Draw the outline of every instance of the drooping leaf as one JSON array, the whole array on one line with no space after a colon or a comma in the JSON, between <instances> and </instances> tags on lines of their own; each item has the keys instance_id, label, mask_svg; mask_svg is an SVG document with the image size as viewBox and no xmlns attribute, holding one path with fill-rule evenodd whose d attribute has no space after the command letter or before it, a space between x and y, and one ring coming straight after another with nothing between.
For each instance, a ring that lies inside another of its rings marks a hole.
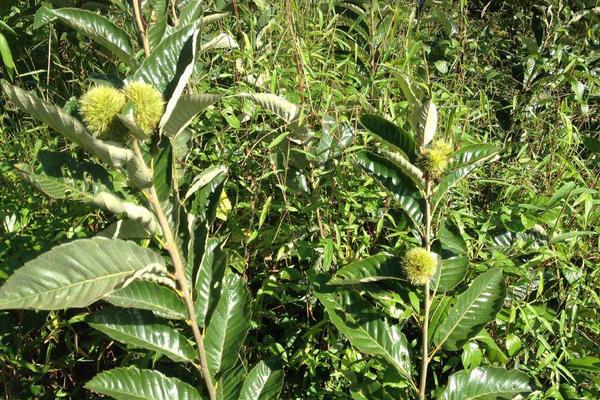
<instances>
[{"instance_id":1,"label":"drooping leaf","mask_svg":"<svg viewBox=\"0 0 600 400\"><path fill-rule=\"evenodd\" d=\"M370 174L379 180L384 187L390 192L413 222L415 227L419 227L423 219L423 211L422 200L419 192L413 182L396 169L395 165L388 160L376 154L366 151L362 151L356 154L357 163L366 170Z\"/></svg>"},{"instance_id":2,"label":"drooping leaf","mask_svg":"<svg viewBox=\"0 0 600 400\"><path fill-rule=\"evenodd\" d=\"M498 152L498 148L494 145L482 143L484 144L475 144L463 146L457 150L451 155L446 171L449 173L467 165L484 160L496 155Z\"/></svg>"},{"instance_id":3,"label":"drooping leaf","mask_svg":"<svg viewBox=\"0 0 600 400\"><path fill-rule=\"evenodd\" d=\"M376 135L385 142L395 147L407 155L410 161L414 162L416 157L416 148L415 141L411 134L405 131L390 121L382 117L371 114L363 114L360 118L361 124L372 133Z\"/></svg>"},{"instance_id":4,"label":"drooping leaf","mask_svg":"<svg viewBox=\"0 0 600 400\"><path fill-rule=\"evenodd\" d=\"M464 278L467 272L467 268L469 263L469 258L466 256L457 256L441 260L440 264L437 269L435 274L431 277L430 284L431 291L434 293L442 293L450 291L460 283Z\"/></svg>"},{"instance_id":5,"label":"drooping leaf","mask_svg":"<svg viewBox=\"0 0 600 400\"><path fill-rule=\"evenodd\" d=\"M213 377L230 368L236 363L237 357L250 326L250 297L249 292L241 278L232 274L224 278L220 299L213 313L205 333L205 346L209 370Z\"/></svg>"},{"instance_id":6,"label":"drooping leaf","mask_svg":"<svg viewBox=\"0 0 600 400\"><path fill-rule=\"evenodd\" d=\"M185 26L194 22L194 21L201 20L203 15L203 11L202 2L193 1L189 1L181 5L181 10L179 16L179 26Z\"/></svg>"},{"instance_id":7,"label":"drooping leaf","mask_svg":"<svg viewBox=\"0 0 600 400\"><path fill-rule=\"evenodd\" d=\"M436 346L455 351L461 348L467 341L473 337L489 322L493 320L501 308L506 295L506 288L501 269L495 268L482 274L473 280L469 288L457 297L455 306L449 312L446 318L436 331L434 337L434 342Z\"/></svg>"},{"instance_id":8,"label":"drooping leaf","mask_svg":"<svg viewBox=\"0 0 600 400\"><path fill-rule=\"evenodd\" d=\"M461 371L454 374L450 377L447 387L439 398L441 400L489 400L512 399L518 394L527 393L532 391L528 376L523 372L516 370L508 370L501 368L497 368L486 366L481 366L470 371Z\"/></svg>"},{"instance_id":9,"label":"drooping leaf","mask_svg":"<svg viewBox=\"0 0 600 400\"><path fill-rule=\"evenodd\" d=\"M400 260L396 257L383 253L381 253L361 260L355 261L343 267L337 271L329 282L329 284L336 285L349 285L391 279L401 280L403 278Z\"/></svg>"},{"instance_id":10,"label":"drooping leaf","mask_svg":"<svg viewBox=\"0 0 600 400\"><path fill-rule=\"evenodd\" d=\"M162 40L160 43L142 63L133 76L131 80L140 80L149 84L161 91L166 99L169 99L174 91L179 81L179 75L189 63L195 53L195 49L193 46L198 34L198 28L197 24L192 24L178 30L168 37Z\"/></svg>"},{"instance_id":11,"label":"drooping leaf","mask_svg":"<svg viewBox=\"0 0 600 400\"><path fill-rule=\"evenodd\" d=\"M296 120L300 113L300 108L296 105L279 96L268 93L257 93L253 94L242 94L241 96L249 99L277 115L289 124Z\"/></svg>"},{"instance_id":12,"label":"drooping leaf","mask_svg":"<svg viewBox=\"0 0 600 400\"><path fill-rule=\"evenodd\" d=\"M331 321L342 334L361 352L382 358L392 365L403 376L410 379L411 366L409 352L409 345L407 340L400 330L398 326L390 324L382 319L377 311L369 312L372 308L369 303L351 291L342 291L338 292L342 299L336 298L336 293L332 288L325 285L323 277L316 277L314 283L315 295L324 307ZM360 314L353 313L353 309L360 310Z\"/></svg>"},{"instance_id":13,"label":"drooping leaf","mask_svg":"<svg viewBox=\"0 0 600 400\"><path fill-rule=\"evenodd\" d=\"M153 351L163 354L177 362L193 362L196 357L196 351L183 335L176 330L147 311L129 308L114 308L110 307L94 314L90 321L89 325L118 341L135 347Z\"/></svg>"},{"instance_id":14,"label":"drooping leaf","mask_svg":"<svg viewBox=\"0 0 600 400\"><path fill-rule=\"evenodd\" d=\"M282 388L283 382L283 371L272 363L268 363L264 361L260 361L248 374L243 384L238 400L275 400L279 398L279 394Z\"/></svg>"},{"instance_id":15,"label":"drooping leaf","mask_svg":"<svg viewBox=\"0 0 600 400\"><path fill-rule=\"evenodd\" d=\"M174 137L177 135L191 123L194 117L219 100L223 96L214 94L203 94L199 95L189 94L180 97L173 111L166 120L162 129L165 135L170 137Z\"/></svg>"},{"instance_id":16,"label":"drooping leaf","mask_svg":"<svg viewBox=\"0 0 600 400\"><path fill-rule=\"evenodd\" d=\"M106 395L118 400L204 400L194 387L176 378L168 377L157 371L146 369L139 369L135 367L129 368L117 368L97 374L97 375L85 384L85 388L91 391L101 394Z\"/></svg>"},{"instance_id":17,"label":"drooping leaf","mask_svg":"<svg viewBox=\"0 0 600 400\"><path fill-rule=\"evenodd\" d=\"M96 237L88 239L81 239L56 247L28 262L14 273L0 289L0 309L32 309L55 310L76 307L84 307L128 284L137 274L152 270L162 270L166 268L162 257L151 250L123 240Z\"/></svg>"},{"instance_id":18,"label":"drooping leaf","mask_svg":"<svg viewBox=\"0 0 600 400\"><path fill-rule=\"evenodd\" d=\"M203 171L199 174L195 176L191 184L184 197L184 201L188 200L192 195L202 188L214 181L218 181L226 175L228 171L227 167L220 165L214 165L209 167Z\"/></svg>"},{"instance_id":19,"label":"drooping leaf","mask_svg":"<svg viewBox=\"0 0 600 400\"><path fill-rule=\"evenodd\" d=\"M395 152L388 151L386 150L382 150L382 154L389 160L394 163L394 165L420 189L425 190L426 181L423 177L423 172L419 168L412 164L403 156Z\"/></svg>"},{"instance_id":20,"label":"drooping leaf","mask_svg":"<svg viewBox=\"0 0 600 400\"><path fill-rule=\"evenodd\" d=\"M214 35L209 35L203 38L202 44L200 46L200 51L206 51L220 49L234 49L239 47L234 37L227 33L223 32Z\"/></svg>"},{"instance_id":21,"label":"drooping leaf","mask_svg":"<svg viewBox=\"0 0 600 400\"><path fill-rule=\"evenodd\" d=\"M96 235L108 238L117 238L125 240L130 239L143 239L152 237L152 232L145 229L144 225L134 220L118 220L110 225Z\"/></svg>"},{"instance_id":22,"label":"drooping leaf","mask_svg":"<svg viewBox=\"0 0 600 400\"><path fill-rule=\"evenodd\" d=\"M109 192L108 188L97 182L84 180L68 177L55 177L35 172L31 166L26 164L16 164L15 167L20 176L38 190L55 199L68 199L90 204L114 213L116 215L125 216L129 219L137 222L150 233L155 233L159 231L158 225L152 213L143 206L126 201Z\"/></svg>"},{"instance_id":23,"label":"drooping leaf","mask_svg":"<svg viewBox=\"0 0 600 400\"><path fill-rule=\"evenodd\" d=\"M107 49L125 63L131 67L135 67L137 63L134 57L135 53L132 47L130 38L126 31L117 26L109 19L92 11L76 8L68 8L52 9L42 6L38 12L44 14L44 18L38 18L38 21L45 23L50 22L51 18L56 18Z\"/></svg>"},{"instance_id":24,"label":"drooping leaf","mask_svg":"<svg viewBox=\"0 0 600 400\"><path fill-rule=\"evenodd\" d=\"M108 295L103 299L116 306L148 310L166 318L183 320L187 318L187 314L185 305L175 292L170 289L155 282L135 281L126 287L118 290Z\"/></svg>"},{"instance_id":25,"label":"drooping leaf","mask_svg":"<svg viewBox=\"0 0 600 400\"><path fill-rule=\"evenodd\" d=\"M132 150L113 142L105 142L94 137L89 134L82 123L62 109L34 95L2 80L2 88L8 98L18 107L49 126L53 129L110 165L116 167L125 168L132 184L141 188L148 187L152 182L152 176L145 163L138 158Z\"/></svg>"}]
</instances>

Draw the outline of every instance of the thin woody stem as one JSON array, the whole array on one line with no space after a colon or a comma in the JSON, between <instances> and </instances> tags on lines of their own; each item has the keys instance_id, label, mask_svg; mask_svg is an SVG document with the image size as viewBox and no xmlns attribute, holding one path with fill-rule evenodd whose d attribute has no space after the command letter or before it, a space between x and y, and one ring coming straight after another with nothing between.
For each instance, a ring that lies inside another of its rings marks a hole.
<instances>
[{"instance_id":1,"label":"thin woody stem","mask_svg":"<svg viewBox=\"0 0 600 400\"><path fill-rule=\"evenodd\" d=\"M210 400L217 400L216 391L209 371L203 337L198 325L192 298L192 294L185 273L185 269L176 243L171 229L165 214L158 198L154 184L147 189L147 198L153 209L163 234L164 240L164 245L172 260L175 272L174 276L178 283L187 310L189 321L197 346L200 363L200 368L209 394ZM133 147L137 157L143 160L143 158L139 144L136 139L133 139Z\"/></svg>"},{"instance_id":2,"label":"thin woody stem","mask_svg":"<svg viewBox=\"0 0 600 400\"><path fill-rule=\"evenodd\" d=\"M150 56L150 50L148 38L145 26L144 26L140 10L140 4L138 0L132 0L133 4L134 14L135 19L142 41L146 57Z\"/></svg>"},{"instance_id":3,"label":"thin woody stem","mask_svg":"<svg viewBox=\"0 0 600 400\"><path fill-rule=\"evenodd\" d=\"M431 304L430 295L429 280L424 287L424 313L422 331L422 358L419 393L419 400L425 400L426 396L427 371L429 362L430 360L428 352L429 343L429 313ZM427 251L431 251L431 208L430 204L431 186L431 181L428 175L426 177L425 204L425 222L426 228L423 242Z\"/></svg>"}]
</instances>

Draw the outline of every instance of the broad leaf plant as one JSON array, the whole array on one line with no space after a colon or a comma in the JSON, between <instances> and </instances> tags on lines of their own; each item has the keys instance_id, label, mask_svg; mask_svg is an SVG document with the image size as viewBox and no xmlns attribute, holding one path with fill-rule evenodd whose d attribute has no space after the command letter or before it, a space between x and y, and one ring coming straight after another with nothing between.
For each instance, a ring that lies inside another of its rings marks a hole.
<instances>
[{"instance_id":1,"label":"broad leaf plant","mask_svg":"<svg viewBox=\"0 0 600 400\"><path fill-rule=\"evenodd\" d=\"M203 399L218 400L274 399L279 397L284 375L276 361L265 359L247 370L240 362L239 354L250 326L251 296L244 279L227 268L226 237L212 237L211 232L227 176L227 167L219 165L211 166L193 178L185 191L181 184L187 171L184 163L194 132L189 128L193 118L220 99L219 95L184 93L195 66L198 53L216 47L232 46L226 34L201 35L202 25L221 17L216 13L204 17L200 1L182 1L172 9L165 0L119 3L130 18L124 29L103 15L82 9L41 7L35 18L36 27L55 22L65 24L86 36L118 59L127 75L120 83L100 82L79 99L79 116L5 81L1 83L4 96L13 104L88 152L89 160L77 161L61 153L39 158L39 163L16 165L19 174L36 188L53 198L64 198L92 205L118 216L120 220L95 236L62 244L28 262L15 272L0 289L0 309L60 310L86 307L98 301L111 304L91 314L88 321L91 326L116 341L189 366L201 376L204 386L197 387L154 369L123 367L101 372L84 385L88 390L117 399Z\"/></svg>"},{"instance_id":2,"label":"broad leaf plant","mask_svg":"<svg viewBox=\"0 0 600 400\"><path fill-rule=\"evenodd\" d=\"M412 225L415 238L422 245L410 248L403 254L380 253L342 267L331 277L315 276L315 292L332 322L357 350L380 359L384 364L383 381L349 377L354 386L354 399L431 398L448 399L509 399L532 390L527 375L520 371L480 365L452 374L445 382L437 375L433 386L428 382L429 366L432 361L443 364L451 360L452 354L462 351L468 356L469 342L475 338L487 338L494 343L486 329L502 308L506 295L506 287L501 268L489 269L473 279L465 290L455 296L454 291L467 275L469 262L466 244L444 224L444 198L453 186L479 166L496 158L499 150L491 144L468 144L458 148L436 137L438 114L435 104L425 96L417 94L418 88L411 85L406 77L400 76L400 84L411 108L404 128L378 115L364 113L360 118L361 125L380 142L377 151L362 150L356 154L356 163L382 185L399 206ZM374 300L394 295L380 295L376 283L401 295L409 291L410 302L419 314L411 321L395 324L392 318L373 306L369 296ZM410 342L403 330L412 332L416 329L421 332Z\"/></svg>"}]
</instances>

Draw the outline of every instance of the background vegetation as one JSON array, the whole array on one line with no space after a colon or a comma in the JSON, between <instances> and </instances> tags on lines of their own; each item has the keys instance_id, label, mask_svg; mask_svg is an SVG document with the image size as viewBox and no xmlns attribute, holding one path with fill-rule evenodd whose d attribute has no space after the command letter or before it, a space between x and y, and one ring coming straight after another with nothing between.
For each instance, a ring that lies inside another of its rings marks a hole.
<instances>
[{"instance_id":1,"label":"background vegetation","mask_svg":"<svg viewBox=\"0 0 600 400\"><path fill-rule=\"evenodd\" d=\"M510 294L489 336L470 340L461 354L442 364L433 360L434 380L445 381L452 372L482 364L499 365L528 372L536 388L529 399L600 399L599 233L600 225L598 182L600 175L600 7L596 1L427 1L421 6L412 1L284 1L205 2L206 13L227 12L216 24L239 43L235 49L203 53L192 79L195 92L226 95L195 122L194 153L184 162L199 171L216 162L229 166L230 175L215 231L228 235L229 265L244 276L253 294L251 331L243 355L246 365L271 356L282 359L286 376L281 399L360 398L355 393L385 373L382 366L354 349L330 322L313 292L311 277L321 273L330 274L349 262L385 250L399 255L415 244L408 219L378 185L358 168L352 155L372 143L357 121L362 112L378 113L403 124L410 108L398 78L398 72L430 89L439 111L438 135L454 143L487 142L501 147L500 158L482 168L454 189L453 201L447 205L443 241L469 249L469 275L502 266ZM129 351L83 323L89 309L56 312L0 311L0 391L5 399L91 398L82 385L96 373L134 360L138 365L151 366L154 358ZM63 241L95 235L116 220L112 215L68 201L52 200L28 187L13 171L13 163L33 160L57 149L78 156L80 151L2 100L0 119L0 283L27 260ZM34 15L43 2L9 0L0 5L1 76L70 110L98 75L120 75L122 65L87 39L61 23L35 24ZM270 91L301 107L302 134L280 118L233 94ZM375 305L399 321L407 321L420 313L415 291L408 287L393 296L373 286ZM119 2L55 1L51 5L83 7L126 19Z\"/></svg>"}]
</instances>

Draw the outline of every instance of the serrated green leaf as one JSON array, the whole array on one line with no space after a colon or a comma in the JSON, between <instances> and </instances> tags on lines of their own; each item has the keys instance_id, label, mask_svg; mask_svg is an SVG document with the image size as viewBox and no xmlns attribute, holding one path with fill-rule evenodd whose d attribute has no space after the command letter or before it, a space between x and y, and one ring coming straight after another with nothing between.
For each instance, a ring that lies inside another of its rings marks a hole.
<instances>
[{"instance_id":1,"label":"serrated green leaf","mask_svg":"<svg viewBox=\"0 0 600 400\"><path fill-rule=\"evenodd\" d=\"M205 333L205 345L209 371L213 377L230 368L236 363L239 352L250 326L250 294L241 278L232 274L224 278L220 299L213 313Z\"/></svg>"},{"instance_id":2,"label":"serrated green leaf","mask_svg":"<svg viewBox=\"0 0 600 400\"><path fill-rule=\"evenodd\" d=\"M46 23L50 21L50 17L56 18L89 38L104 47L128 65L134 67L137 63L134 56L135 53L132 47L130 38L126 31L120 28L107 18L92 11L75 8L70 8L50 9L44 6L37 13L43 13L44 18L38 18L39 23Z\"/></svg>"},{"instance_id":3,"label":"serrated green leaf","mask_svg":"<svg viewBox=\"0 0 600 400\"><path fill-rule=\"evenodd\" d=\"M500 310L506 295L506 288L501 269L495 268L482 274L473 280L469 288L457 297L456 303L443 322L437 329L434 336L434 342L437 347L443 347L449 350L457 351L470 339L476 335L488 322L492 321Z\"/></svg>"},{"instance_id":4,"label":"serrated green leaf","mask_svg":"<svg viewBox=\"0 0 600 400\"><path fill-rule=\"evenodd\" d=\"M342 298L338 299L334 290L324 284L323 278L317 277L314 282L315 294L317 298L323 305L331 321L342 334L347 337L351 344L364 353L383 358L394 367L405 377L410 381L411 373L411 367L408 341L397 326L390 324L380 318L380 313L375 311L369 312L372 307L359 296L351 291L342 291L338 292ZM351 311L355 309L360 310L360 314L355 316L353 312L347 313L346 310Z\"/></svg>"},{"instance_id":5,"label":"serrated green leaf","mask_svg":"<svg viewBox=\"0 0 600 400\"><path fill-rule=\"evenodd\" d=\"M451 158L447 171L451 171L446 173L438 185L434 188L434 192L431 199L432 209L433 214L439 205L443 197L458 181L466 176L472 171L483 163L493 158L497 154L497 150L494 146L484 145L474 145L472 146L467 146L456 151Z\"/></svg>"},{"instance_id":6,"label":"serrated green leaf","mask_svg":"<svg viewBox=\"0 0 600 400\"><path fill-rule=\"evenodd\" d=\"M427 146L434 138L437 127L437 123L438 117L437 108L431 100L427 100L415 110L415 114L413 118L414 123L414 127L416 131L416 144L419 148Z\"/></svg>"},{"instance_id":7,"label":"serrated green leaf","mask_svg":"<svg viewBox=\"0 0 600 400\"><path fill-rule=\"evenodd\" d=\"M118 290L105 297L104 300L116 306L127 308L132 308L148 310L166 318L183 320L188 318L185 305L181 299L175 292L168 288L153 282L139 281L135 281L126 287Z\"/></svg>"},{"instance_id":8,"label":"serrated green leaf","mask_svg":"<svg viewBox=\"0 0 600 400\"><path fill-rule=\"evenodd\" d=\"M244 383L244 378L246 374L244 366L241 363L222 374L219 380L216 384L217 400L238 400L240 392Z\"/></svg>"},{"instance_id":9,"label":"serrated green leaf","mask_svg":"<svg viewBox=\"0 0 600 400\"><path fill-rule=\"evenodd\" d=\"M127 308L107 308L93 315L89 323L89 325L118 341L135 347L153 351L163 354L176 362L193 362L196 357L196 352L192 346L182 334L157 318L152 313L142 310Z\"/></svg>"},{"instance_id":10,"label":"serrated green leaf","mask_svg":"<svg viewBox=\"0 0 600 400\"><path fill-rule=\"evenodd\" d=\"M391 279L399 280L403 280L401 265L400 260L396 257L384 253L380 253L351 263L343 267L337 271L329 282L329 284L336 285L352 285L362 283L372 282Z\"/></svg>"},{"instance_id":11,"label":"serrated green leaf","mask_svg":"<svg viewBox=\"0 0 600 400\"><path fill-rule=\"evenodd\" d=\"M215 94L203 94L199 95L189 94L180 97L173 111L166 120L162 129L163 133L167 136L174 137L177 135L191 123L194 117L219 100L223 96Z\"/></svg>"},{"instance_id":12,"label":"serrated green leaf","mask_svg":"<svg viewBox=\"0 0 600 400\"><path fill-rule=\"evenodd\" d=\"M296 105L279 96L268 93L256 93L254 94L241 94L242 97L247 98L277 115L289 124L296 120L299 116L300 112L300 108Z\"/></svg>"},{"instance_id":13,"label":"serrated green leaf","mask_svg":"<svg viewBox=\"0 0 600 400\"><path fill-rule=\"evenodd\" d=\"M447 387L439 398L441 400L489 400L512 399L518 394L531 392L532 388L529 383L529 378L525 373L515 370L508 370L501 368L482 366L469 371L461 371L454 374L450 377Z\"/></svg>"},{"instance_id":14,"label":"serrated green leaf","mask_svg":"<svg viewBox=\"0 0 600 400\"><path fill-rule=\"evenodd\" d=\"M273 400L278 399L280 393L283 385L283 371L280 369L261 360L248 374L243 384L238 400Z\"/></svg>"},{"instance_id":15,"label":"serrated green leaf","mask_svg":"<svg viewBox=\"0 0 600 400\"><path fill-rule=\"evenodd\" d=\"M450 291L460 283L464 278L467 272L467 268L469 263L469 258L466 256L455 256L441 261L434 275L430 281L430 288L433 293L442 293Z\"/></svg>"},{"instance_id":16,"label":"serrated green leaf","mask_svg":"<svg viewBox=\"0 0 600 400\"><path fill-rule=\"evenodd\" d=\"M128 368L117 368L97 374L96 376L86 383L84 387L89 390L101 394L106 395L118 400L202 400L202 397L195 388L179 379L168 377L157 371L132 367Z\"/></svg>"},{"instance_id":17,"label":"serrated green leaf","mask_svg":"<svg viewBox=\"0 0 600 400\"><path fill-rule=\"evenodd\" d=\"M123 240L97 237L89 239L81 239L56 247L28 262L13 274L0 289L0 309L32 309L57 310L75 307L84 307L128 284L138 274L145 271L166 269L163 258L151 250Z\"/></svg>"},{"instance_id":18,"label":"serrated green leaf","mask_svg":"<svg viewBox=\"0 0 600 400\"><path fill-rule=\"evenodd\" d=\"M2 80L2 88L8 98L18 107L52 128L56 131L112 166L126 169L131 183L140 188L148 187L152 182L152 176L145 163L138 158L132 150L113 142L105 142L90 135L80 121L53 104L41 99L34 95Z\"/></svg>"},{"instance_id":19,"label":"serrated green leaf","mask_svg":"<svg viewBox=\"0 0 600 400\"><path fill-rule=\"evenodd\" d=\"M402 208L413 222L416 227L420 227L424 217L422 209L424 208L420 193L411 180L407 178L388 160L376 154L366 151L362 151L356 154L357 163L370 174L379 180L384 187L388 190L399 203Z\"/></svg>"},{"instance_id":20,"label":"serrated green leaf","mask_svg":"<svg viewBox=\"0 0 600 400\"><path fill-rule=\"evenodd\" d=\"M195 295L194 306L198 323L203 328L206 324L211 318L212 313L220 297L222 284L226 266L226 256L223 250L224 241L216 239L208 239L205 249L202 254L194 285Z\"/></svg>"},{"instance_id":21,"label":"serrated green leaf","mask_svg":"<svg viewBox=\"0 0 600 400\"><path fill-rule=\"evenodd\" d=\"M196 23L182 28L160 42L160 43L142 63L131 79L133 81L140 80L149 84L161 91L166 99L170 98L176 87L179 82L179 78L177 75L178 67L189 64L196 50L193 46L198 34L198 27Z\"/></svg>"},{"instance_id":22,"label":"serrated green leaf","mask_svg":"<svg viewBox=\"0 0 600 400\"><path fill-rule=\"evenodd\" d=\"M411 135L390 121L382 117L371 114L364 114L360 116L360 121L363 126L372 133L387 143L398 149L408 156L409 160L414 162L416 158L416 147L414 139Z\"/></svg>"},{"instance_id":23,"label":"serrated green leaf","mask_svg":"<svg viewBox=\"0 0 600 400\"><path fill-rule=\"evenodd\" d=\"M385 150L382 150L382 154L389 160L394 163L394 165L420 189L425 190L426 181L423 177L423 172L419 168L412 164L403 156L397 153Z\"/></svg>"}]
</instances>

